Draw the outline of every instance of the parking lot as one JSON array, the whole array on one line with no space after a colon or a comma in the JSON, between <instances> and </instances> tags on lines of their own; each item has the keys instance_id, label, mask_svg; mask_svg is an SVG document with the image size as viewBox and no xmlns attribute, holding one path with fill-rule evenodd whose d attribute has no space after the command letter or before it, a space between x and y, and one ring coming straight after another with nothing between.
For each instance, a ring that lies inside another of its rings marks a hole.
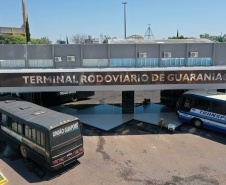
<instances>
[{"instance_id":1,"label":"parking lot","mask_svg":"<svg viewBox=\"0 0 226 185\"><path fill-rule=\"evenodd\" d=\"M226 153L226 142L225 135L206 130L196 130L191 133L189 131L192 127L188 125L183 125L173 134L168 133L167 129L162 129L157 133L152 133L140 128L136 128L136 123L130 122L110 132L106 132L87 126L83 128L84 134L84 143L85 155L77 162L57 172L50 172L44 169L32 161L22 158L19 153L7 148L5 144L1 143L1 147L0 170L8 180L8 185L33 183L40 184L102 184L159 184L194 184L200 185L225 184L226 180L226 173L225 171L226 161L225 157ZM122 134L122 130L127 130L131 129L127 132Z\"/></svg>"},{"instance_id":2,"label":"parking lot","mask_svg":"<svg viewBox=\"0 0 226 185\"><path fill-rule=\"evenodd\" d=\"M76 162L56 172L52 172L48 171L29 159L22 159L20 154L9 147L4 143L0 143L0 170L8 180L7 184L12 185L20 185L32 183L41 184L52 184L57 185L63 184L110 185L114 184L155 185L185 185L189 184L194 185L212 185L225 184L226 180L226 136L206 129L192 129L192 125L183 124L177 128L173 135L165 128L156 131L155 125L148 124L144 122L141 124L136 120L132 120L109 131L105 131L83 124L82 128L84 137L84 149L85 155ZM140 102L143 98L144 97L140 97Z\"/></svg>"}]
</instances>

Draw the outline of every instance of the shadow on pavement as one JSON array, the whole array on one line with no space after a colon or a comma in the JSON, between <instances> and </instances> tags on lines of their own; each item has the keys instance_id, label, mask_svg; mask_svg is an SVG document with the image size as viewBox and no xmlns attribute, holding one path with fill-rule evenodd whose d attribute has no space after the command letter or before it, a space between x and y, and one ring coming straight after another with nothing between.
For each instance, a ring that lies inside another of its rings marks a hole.
<instances>
[{"instance_id":1,"label":"shadow on pavement","mask_svg":"<svg viewBox=\"0 0 226 185\"><path fill-rule=\"evenodd\" d=\"M11 152L7 148L7 152L11 153L9 155L5 155L5 153L7 146L4 142L0 142L0 159L9 166L29 183L45 182L58 177L80 165L80 162L78 161L75 162L70 164L62 169L53 172L48 170L29 159L23 159L19 152L15 150L10 147Z\"/></svg>"}]
</instances>

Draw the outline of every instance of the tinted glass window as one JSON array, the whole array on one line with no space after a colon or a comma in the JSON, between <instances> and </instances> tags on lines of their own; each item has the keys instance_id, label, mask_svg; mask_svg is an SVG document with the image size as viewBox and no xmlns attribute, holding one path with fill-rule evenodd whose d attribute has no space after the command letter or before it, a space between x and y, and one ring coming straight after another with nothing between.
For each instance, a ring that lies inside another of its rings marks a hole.
<instances>
[{"instance_id":1,"label":"tinted glass window","mask_svg":"<svg viewBox=\"0 0 226 185\"><path fill-rule=\"evenodd\" d=\"M25 128L25 136L31 139L31 128L26 125Z\"/></svg>"},{"instance_id":2,"label":"tinted glass window","mask_svg":"<svg viewBox=\"0 0 226 185\"><path fill-rule=\"evenodd\" d=\"M210 102L208 100L197 98L195 101L195 107L198 109L204 110L208 110L209 106L210 106Z\"/></svg>"},{"instance_id":3,"label":"tinted glass window","mask_svg":"<svg viewBox=\"0 0 226 185\"><path fill-rule=\"evenodd\" d=\"M45 147L45 133L44 135L41 131L41 146Z\"/></svg>"},{"instance_id":4,"label":"tinted glass window","mask_svg":"<svg viewBox=\"0 0 226 185\"><path fill-rule=\"evenodd\" d=\"M193 105L193 101L192 98L188 97L184 97L182 98L184 99L180 100L181 104L181 110L187 111L191 111L189 110L191 109Z\"/></svg>"},{"instance_id":5,"label":"tinted glass window","mask_svg":"<svg viewBox=\"0 0 226 185\"><path fill-rule=\"evenodd\" d=\"M2 123L6 124L7 122L7 116L4 114L2 114Z\"/></svg>"},{"instance_id":6,"label":"tinted glass window","mask_svg":"<svg viewBox=\"0 0 226 185\"><path fill-rule=\"evenodd\" d=\"M34 129L32 129L32 140L35 141L36 141L36 130Z\"/></svg>"},{"instance_id":7,"label":"tinted glass window","mask_svg":"<svg viewBox=\"0 0 226 185\"><path fill-rule=\"evenodd\" d=\"M212 103L211 112L212 112L216 113L221 114L221 103L219 102L213 101Z\"/></svg>"},{"instance_id":8,"label":"tinted glass window","mask_svg":"<svg viewBox=\"0 0 226 185\"><path fill-rule=\"evenodd\" d=\"M37 142L40 146L41 142L40 137L40 133L41 132L37 131L37 137L36 135L37 139Z\"/></svg>"},{"instance_id":9,"label":"tinted glass window","mask_svg":"<svg viewBox=\"0 0 226 185\"><path fill-rule=\"evenodd\" d=\"M13 119L12 120L12 129L15 131L17 131L17 121Z\"/></svg>"},{"instance_id":10,"label":"tinted glass window","mask_svg":"<svg viewBox=\"0 0 226 185\"><path fill-rule=\"evenodd\" d=\"M8 119L6 124L7 124L8 127L12 128L12 118L7 116L7 120Z\"/></svg>"},{"instance_id":11,"label":"tinted glass window","mask_svg":"<svg viewBox=\"0 0 226 185\"><path fill-rule=\"evenodd\" d=\"M22 133L22 127L20 122L18 122L18 130L16 130L20 133Z\"/></svg>"},{"instance_id":12,"label":"tinted glass window","mask_svg":"<svg viewBox=\"0 0 226 185\"><path fill-rule=\"evenodd\" d=\"M221 114L226 115L226 103L224 102L222 102L221 105Z\"/></svg>"}]
</instances>

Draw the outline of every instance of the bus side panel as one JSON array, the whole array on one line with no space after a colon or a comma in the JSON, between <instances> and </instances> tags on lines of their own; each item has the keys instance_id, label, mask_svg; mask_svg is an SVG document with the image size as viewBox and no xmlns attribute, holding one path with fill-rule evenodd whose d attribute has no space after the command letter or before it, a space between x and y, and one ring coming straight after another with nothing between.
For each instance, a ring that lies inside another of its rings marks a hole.
<instances>
[{"instance_id":1,"label":"bus side panel","mask_svg":"<svg viewBox=\"0 0 226 185\"><path fill-rule=\"evenodd\" d=\"M28 158L32 160L36 163L47 168L48 166L48 164L45 157L41 155L37 152L33 150L25 145L23 146L25 147L27 154Z\"/></svg>"},{"instance_id":2,"label":"bus side panel","mask_svg":"<svg viewBox=\"0 0 226 185\"><path fill-rule=\"evenodd\" d=\"M191 118L190 118L183 113L179 112L178 113L178 117L181 122L189 123L190 125L191 121Z\"/></svg>"},{"instance_id":3,"label":"bus side panel","mask_svg":"<svg viewBox=\"0 0 226 185\"><path fill-rule=\"evenodd\" d=\"M21 143L21 142L16 139L8 134L1 130L0 131L1 137L2 139L0 141L4 141L5 142L11 146L15 149L17 149L15 150L19 149L19 147Z\"/></svg>"},{"instance_id":4,"label":"bus side panel","mask_svg":"<svg viewBox=\"0 0 226 185\"><path fill-rule=\"evenodd\" d=\"M204 121L203 124L204 122L203 126L204 128L216 131L216 132L220 132L226 134L226 129L220 128L216 126L208 124L207 125Z\"/></svg>"},{"instance_id":5,"label":"bus side panel","mask_svg":"<svg viewBox=\"0 0 226 185\"><path fill-rule=\"evenodd\" d=\"M198 119L201 119L203 123L203 127L207 129L213 130L217 132L220 132L226 134L226 128L221 128L223 127L219 128L218 126L214 125L212 125L204 121L204 119L200 118ZM190 123L191 123L191 118L189 118L186 114L179 112L177 113L179 113L178 116L178 117L181 122Z\"/></svg>"}]
</instances>

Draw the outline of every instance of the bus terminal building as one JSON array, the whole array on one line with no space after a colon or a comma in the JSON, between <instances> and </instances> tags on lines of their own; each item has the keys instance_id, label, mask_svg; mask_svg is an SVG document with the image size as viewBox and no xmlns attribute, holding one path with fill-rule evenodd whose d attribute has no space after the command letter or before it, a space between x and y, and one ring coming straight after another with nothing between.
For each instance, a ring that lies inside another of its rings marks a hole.
<instances>
[{"instance_id":1,"label":"bus terminal building","mask_svg":"<svg viewBox=\"0 0 226 185\"><path fill-rule=\"evenodd\" d=\"M134 96L136 100L136 92L156 90L171 89L226 89L226 43L219 43L204 39L195 39L175 40L171 40L131 41L112 41L108 44L48 45L0 45L0 92L48 92L71 91L90 91L107 92L112 93L113 100L116 94L121 94L122 98L121 107L131 111L134 107ZM113 112L117 112L118 107L115 106ZM104 105L104 98L99 102Z\"/></svg>"}]
</instances>

